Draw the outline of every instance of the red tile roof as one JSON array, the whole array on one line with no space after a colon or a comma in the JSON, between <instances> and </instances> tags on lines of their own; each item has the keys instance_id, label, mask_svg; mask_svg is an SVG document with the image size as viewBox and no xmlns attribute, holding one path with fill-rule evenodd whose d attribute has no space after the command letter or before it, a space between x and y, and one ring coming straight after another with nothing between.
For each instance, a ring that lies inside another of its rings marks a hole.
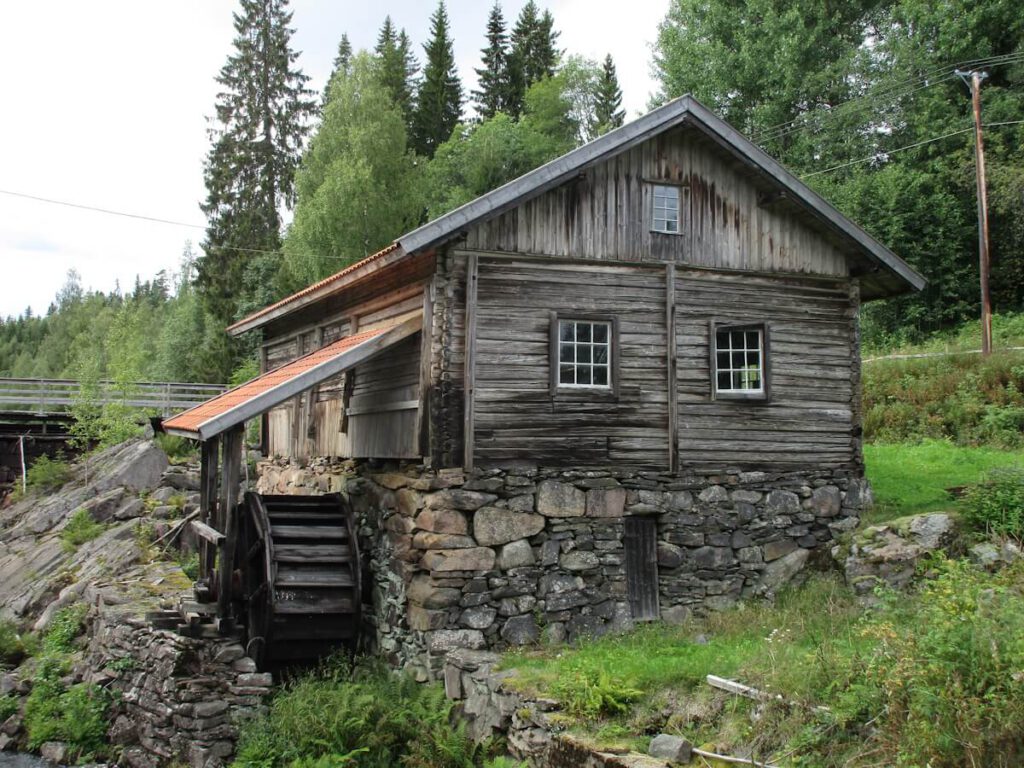
<instances>
[{"instance_id":1,"label":"red tile roof","mask_svg":"<svg viewBox=\"0 0 1024 768\"><path fill-rule=\"evenodd\" d=\"M265 392L286 383L301 374L365 342L390 331L390 326L351 335L307 354L177 415L163 422L164 428L192 432L198 434L201 426L212 419L224 414Z\"/></svg>"},{"instance_id":2,"label":"red tile roof","mask_svg":"<svg viewBox=\"0 0 1024 768\"><path fill-rule=\"evenodd\" d=\"M228 326L226 330L228 333L237 328L266 315L280 308L292 303L329 285L340 280L346 276L367 264L379 259L388 254L393 252L399 248L399 243L396 241L383 249L365 258L346 267L340 271L315 283L256 312Z\"/></svg>"}]
</instances>

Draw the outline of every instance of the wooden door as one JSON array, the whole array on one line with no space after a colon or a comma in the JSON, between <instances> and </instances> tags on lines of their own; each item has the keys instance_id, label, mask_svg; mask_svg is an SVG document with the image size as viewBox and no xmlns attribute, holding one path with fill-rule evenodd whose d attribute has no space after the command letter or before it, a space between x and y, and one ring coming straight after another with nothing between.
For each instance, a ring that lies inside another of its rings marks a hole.
<instances>
[{"instance_id":1,"label":"wooden door","mask_svg":"<svg viewBox=\"0 0 1024 768\"><path fill-rule=\"evenodd\" d=\"M626 576L627 596L632 617L636 620L656 620L659 616L657 553L657 523L655 517L625 517L624 541L626 556Z\"/></svg>"}]
</instances>

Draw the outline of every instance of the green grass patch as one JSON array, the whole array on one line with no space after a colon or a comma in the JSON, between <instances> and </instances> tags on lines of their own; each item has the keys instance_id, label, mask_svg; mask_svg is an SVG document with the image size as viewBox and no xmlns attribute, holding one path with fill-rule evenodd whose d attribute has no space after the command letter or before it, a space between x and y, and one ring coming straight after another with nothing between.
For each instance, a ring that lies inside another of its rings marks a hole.
<instances>
[{"instance_id":1,"label":"green grass patch","mask_svg":"<svg viewBox=\"0 0 1024 768\"><path fill-rule=\"evenodd\" d=\"M875 495L876 507L868 516L871 521L941 510L959 509L960 502L952 497L947 489L961 488L979 483L989 471L1000 468L1024 466L1024 450L1013 451L987 447L960 447L943 440L926 440L918 444L870 444L863 446L867 475Z\"/></svg>"},{"instance_id":2,"label":"green grass patch","mask_svg":"<svg viewBox=\"0 0 1024 768\"><path fill-rule=\"evenodd\" d=\"M105 755L107 747L106 736L108 725L106 715L110 702L110 695L98 686L82 683L66 687L61 680L68 668L66 658L59 655L51 655L41 659L25 709L25 723L29 749L37 749L47 741L61 741L67 743L72 757L75 761L90 761Z\"/></svg>"},{"instance_id":3,"label":"green grass patch","mask_svg":"<svg viewBox=\"0 0 1024 768\"><path fill-rule=\"evenodd\" d=\"M18 711L18 699L12 695L6 694L1 696L0 697L0 724Z\"/></svg>"},{"instance_id":4,"label":"green grass patch","mask_svg":"<svg viewBox=\"0 0 1024 768\"><path fill-rule=\"evenodd\" d=\"M92 519L88 511L84 509L80 509L72 515L67 524L60 534L62 546L66 552L74 552L81 545L97 538L106 530L106 526Z\"/></svg>"},{"instance_id":5,"label":"green grass patch","mask_svg":"<svg viewBox=\"0 0 1024 768\"><path fill-rule=\"evenodd\" d=\"M359 766L363 768L482 768L489 759L490 745L475 745L466 735L463 727L450 725L451 702L446 701L442 686L417 684L412 678L395 674L376 663L367 662L352 669L344 658L331 659L318 670L299 678L275 696L267 715L244 725L234 766L248 768Z\"/></svg>"},{"instance_id":6,"label":"green grass patch","mask_svg":"<svg viewBox=\"0 0 1024 768\"><path fill-rule=\"evenodd\" d=\"M31 637L20 632L16 624L9 620L0 620L0 668L7 666L15 666L21 663L27 657L32 655L33 645Z\"/></svg>"},{"instance_id":7,"label":"green grass patch","mask_svg":"<svg viewBox=\"0 0 1024 768\"><path fill-rule=\"evenodd\" d=\"M83 633L85 617L90 607L85 604L79 603L59 609L47 625L43 635L43 650L49 654L66 654L74 650L74 641Z\"/></svg>"},{"instance_id":8,"label":"green grass patch","mask_svg":"<svg viewBox=\"0 0 1024 768\"><path fill-rule=\"evenodd\" d=\"M509 653L503 665L517 672L510 684L526 692L560 699L564 711L555 717L583 739L599 747L638 748L651 733L671 732L726 754L746 753L775 764L807 767L846 766L1011 766L1024 762L1024 677L1024 562L993 575L962 560L934 559L916 592L883 594L880 608L864 610L835 576L815 575L802 587L782 592L775 606L752 602L675 628L653 623L624 636L602 638L582 645ZM704 684L707 673L734 679L771 694L768 702L758 703L719 691ZM588 700L596 679L605 692L639 691L613 706L578 706Z\"/></svg>"}]
</instances>

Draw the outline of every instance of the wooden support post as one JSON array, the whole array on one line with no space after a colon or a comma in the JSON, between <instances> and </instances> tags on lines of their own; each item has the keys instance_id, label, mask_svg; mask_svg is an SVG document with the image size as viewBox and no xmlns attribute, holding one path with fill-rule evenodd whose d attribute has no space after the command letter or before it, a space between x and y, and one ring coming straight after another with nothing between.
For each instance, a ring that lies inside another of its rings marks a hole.
<instances>
[{"instance_id":1,"label":"wooden support post","mask_svg":"<svg viewBox=\"0 0 1024 768\"><path fill-rule=\"evenodd\" d=\"M421 457L426 457L430 455L430 406L432 337L433 315L432 284L428 283L424 288L423 303L423 323L421 333L418 405L417 436L417 449Z\"/></svg>"},{"instance_id":2,"label":"wooden support post","mask_svg":"<svg viewBox=\"0 0 1024 768\"><path fill-rule=\"evenodd\" d=\"M670 472L675 473L679 471L678 450L678 402L677 379L677 347L675 315L675 263L668 263L666 267L666 354L668 399L668 466Z\"/></svg>"},{"instance_id":3,"label":"wooden support post","mask_svg":"<svg viewBox=\"0 0 1024 768\"><path fill-rule=\"evenodd\" d=\"M19 445L20 459L22 474L22 493L23 495L27 493L27 468L25 456L24 444L25 436L21 435L19 438Z\"/></svg>"},{"instance_id":4,"label":"wooden support post","mask_svg":"<svg viewBox=\"0 0 1024 768\"><path fill-rule=\"evenodd\" d=\"M478 254L470 254L467 267L466 288L465 356L464 373L464 423L463 430L464 468L467 473L472 472L474 465L474 431L475 411L474 396L476 361L477 290L478 276Z\"/></svg>"},{"instance_id":5,"label":"wooden support post","mask_svg":"<svg viewBox=\"0 0 1024 768\"><path fill-rule=\"evenodd\" d=\"M218 567L218 615L228 627L231 623L232 578L234 567L234 554L238 533L237 508L241 466L241 452L244 427L240 425L232 428L223 435L222 484L220 491L222 525L219 529L225 534L225 540L220 552Z\"/></svg>"},{"instance_id":6,"label":"wooden support post","mask_svg":"<svg viewBox=\"0 0 1024 768\"><path fill-rule=\"evenodd\" d=\"M260 440L259 447L261 454L265 457L269 456L270 451L269 428L269 412L264 412L260 417ZM268 371L268 348L265 343L260 350L260 374L262 375Z\"/></svg>"},{"instance_id":7,"label":"wooden support post","mask_svg":"<svg viewBox=\"0 0 1024 768\"><path fill-rule=\"evenodd\" d=\"M200 481L200 521L207 525L217 522L216 509L217 494L219 439L214 438L201 443L201 451L200 464L201 468ZM215 566L216 550L204 542L200 542L200 566L199 579L206 581L207 588Z\"/></svg>"}]
</instances>

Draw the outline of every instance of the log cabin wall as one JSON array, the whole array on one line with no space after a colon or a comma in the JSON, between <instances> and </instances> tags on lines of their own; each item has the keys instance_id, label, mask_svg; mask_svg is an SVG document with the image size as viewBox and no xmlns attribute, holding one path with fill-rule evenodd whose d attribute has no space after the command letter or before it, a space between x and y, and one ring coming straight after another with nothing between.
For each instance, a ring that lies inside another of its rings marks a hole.
<instances>
[{"instance_id":1,"label":"log cabin wall","mask_svg":"<svg viewBox=\"0 0 1024 768\"><path fill-rule=\"evenodd\" d=\"M470 455L482 464L526 458L548 466L616 465L714 472L732 468L790 470L805 467L860 467L858 297L849 257L784 200L773 198L715 145L687 130L678 128L584 171L578 179L469 229L453 259L462 266L475 254L478 266L473 407L469 408L474 439ZM552 312L614 316L620 323L619 390L615 397L551 394L549 332ZM716 400L712 387L710 333L712 324L767 324L769 397L759 403ZM679 234L651 233L651 188L660 183L678 185L681 199ZM467 341L454 326L447 343L462 352ZM665 290L668 264L674 265L673 291ZM666 344L669 321L675 325L676 347ZM668 376L669 358L675 356L675 381Z\"/></svg>"},{"instance_id":2,"label":"log cabin wall","mask_svg":"<svg viewBox=\"0 0 1024 768\"><path fill-rule=\"evenodd\" d=\"M474 458L482 464L525 458L547 466L598 466L611 464L664 469L668 462L668 395L666 371L666 271L663 265L648 267L615 265L558 263L482 255L478 268L474 440ZM610 392L552 389L550 365L552 312L568 318L583 317L613 318L617 329L617 354L613 352L614 386Z\"/></svg>"},{"instance_id":3,"label":"log cabin wall","mask_svg":"<svg viewBox=\"0 0 1024 768\"><path fill-rule=\"evenodd\" d=\"M682 128L670 131L583 171L579 178L470 229L464 244L467 250L518 252L583 259L607 259L619 261L665 261L724 269L840 276L849 275L849 258L825 235L809 226L809 220L783 199L777 199L712 143L689 130ZM678 185L681 194L680 231L676 235L650 231L651 184Z\"/></svg>"},{"instance_id":4,"label":"log cabin wall","mask_svg":"<svg viewBox=\"0 0 1024 768\"><path fill-rule=\"evenodd\" d=\"M418 398L419 334L355 368L350 378L349 407L361 411L345 417L346 374L339 375L269 412L266 421L268 454L304 459L314 456L397 458L408 458L420 455L416 446L418 407L409 404ZM358 285L349 290L319 302L267 326L265 333L263 370L271 370L313 350L355 332L375 329L422 315L428 278L433 268L433 256L418 257L395 274L372 278L369 285Z\"/></svg>"}]
</instances>

